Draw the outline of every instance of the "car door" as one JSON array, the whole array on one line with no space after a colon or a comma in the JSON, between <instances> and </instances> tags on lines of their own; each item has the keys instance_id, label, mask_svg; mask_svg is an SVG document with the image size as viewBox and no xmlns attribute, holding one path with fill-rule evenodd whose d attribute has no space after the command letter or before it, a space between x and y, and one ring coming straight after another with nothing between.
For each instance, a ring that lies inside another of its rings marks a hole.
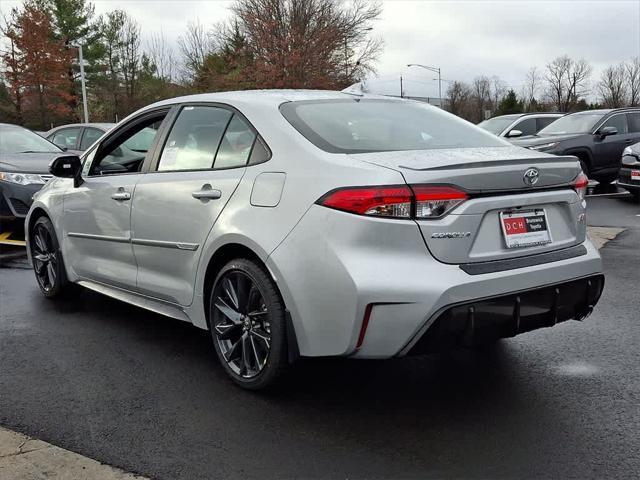
<instances>
[{"instance_id":1,"label":"car door","mask_svg":"<svg viewBox=\"0 0 640 480\"><path fill-rule=\"evenodd\" d=\"M640 142L640 111L627 112L628 133L628 137L625 141L625 147L635 144Z\"/></svg>"},{"instance_id":2,"label":"car door","mask_svg":"<svg viewBox=\"0 0 640 480\"><path fill-rule=\"evenodd\" d=\"M87 154L83 168L83 181L81 185L66 192L64 196L63 228L65 237L67 265L80 277L128 289L135 289L137 269L131 243L131 205L136 186L153 154L163 121L169 111L165 109L146 113L133 119L112 133ZM144 136L146 144L137 141L138 149L134 151L125 146Z\"/></svg>"},{"instance_id":3,"label":"car door","mask_svg":"<svg viewBox=\"0 0 640 480\"><path fill-rule=\"evenodd\" d=\"M617 113L612 115L608 118L597 128L594 140L594 170L612 170L620 166L622 152L629 143L628 142L634 137L628 133L627 117L625 113ZM613 127L617 130L616 134L606 136L605 138L600 138L598 133L607 127Z\"/></svg>"},{"instance_id":4,"label":"car door","mask_svg":"<svg viewBox=\"0 0 640 480\"><path fill-rule=\"evenodd\" d=\"M182 305L189 305L192 301L196 271L203 245L219 215L233 194L243 175L257 139L257 132L240 113L228 107L217 105L186 105L182 107L167 137L155 167L139 181L133 202L132 221L133 248L138 264L137 287L143 293Z\"/></svg>"}]
</instances>

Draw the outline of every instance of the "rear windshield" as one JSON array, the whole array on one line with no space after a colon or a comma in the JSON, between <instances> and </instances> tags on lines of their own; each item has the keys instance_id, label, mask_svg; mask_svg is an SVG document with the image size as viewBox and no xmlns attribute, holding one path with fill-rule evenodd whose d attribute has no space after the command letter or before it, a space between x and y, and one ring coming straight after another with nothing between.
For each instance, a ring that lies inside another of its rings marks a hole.
<instances>
[{"instance_id":1,"label":"rear windshield","mask_svg":"<svg viewBox=\"0 0 640 480\"><path fill-rule=\"evenodd\" d=\"M453 148L486 147L504 146L509 144L489 133L447 112L420 102L356 98L358 99L345 99L289 102L281 105L280 109L285 118L304 136L316 146L330 153L355 153Z\"/></svg>"}]
</instances>

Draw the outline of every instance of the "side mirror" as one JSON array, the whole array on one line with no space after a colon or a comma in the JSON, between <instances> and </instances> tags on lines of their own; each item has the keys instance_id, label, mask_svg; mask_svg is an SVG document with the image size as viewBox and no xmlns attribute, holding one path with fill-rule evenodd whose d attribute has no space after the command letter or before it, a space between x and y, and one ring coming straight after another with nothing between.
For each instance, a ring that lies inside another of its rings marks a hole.
<instances>
[{"instance_id":1,"label":"side mirror","mask_svg":"<svg viewBox=\"0 0 640 480\"><path fill-rule=\"evenodd\" d=\"M515 129L511 129L506 135L507 138L512 138L519 137L523 135L523 132L519 130Z\"/></svg>"},{"instance_id":2,"label":"side mirror","mask_svg":"<svg viewBox=\"0 0 640 480\"><path fill-rule=\"evenodd\" d=\"M56 177L63 178L74 178L74 187L79 186L82 182L81 172L82 170L82 165L79 157L76 155L67 154L69 155L62 155L57 157L50 163L49 168L50 173Z\"/></svg>"},{"instance_id":3,"label":"side mirror","mask_svg":"<svg viewBox=\"0 0 640 480\"><path fill-rule=\"evenodd\" d=\"M611 135L616 135L618 132L616 128L612 126L608 126L601 129L597 132L600 136L601 140Z\"/></svg>"}]
</instances>

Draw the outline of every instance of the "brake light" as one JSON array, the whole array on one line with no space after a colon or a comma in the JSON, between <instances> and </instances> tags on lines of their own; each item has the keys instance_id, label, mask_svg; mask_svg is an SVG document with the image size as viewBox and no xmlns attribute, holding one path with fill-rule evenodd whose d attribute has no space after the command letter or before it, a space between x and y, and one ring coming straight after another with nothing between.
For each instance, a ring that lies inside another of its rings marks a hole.
<instances>
[{"instance_id":1,"label":"brake light","mask_svg":"<svg viewBox=\"0 0 640 480\"><path fill-rule=\"evenodd\" d=\"M587 176L583 173L580 173L574 182L573 187L582 201L585 197L589 181Z\"/></svg>"},{"instance_id":2,"label":"brake light","mask_svg":"<svg viewBox=\"0 0 640 480\"><path fill-rule=\"evenodd\" d=\"M332 208L361 215L378 216L396 218L411 218L411 209L412 191L406 186L380 186L378 187L361 187L340 189L330 192L317 202L323 205Z\"/></svg>"},{"instance_id":3,"label":"brake light","mask_svg":"<svg viewBox=\"0 0 640 480\"><path fill-rule=\"evenodd\" d=\"M463 191L454 187L446 186L412 185L408 186L348 187L330 192L318 200L318 204L331 208L362 215L404 219L433 219L441 217L468 199L468 195Z\"/></svg>"},{"instance_id":4,"label":"brake light","mask_svg":"<svg viewBox=\"0 0 640 480\"><path fill-rule=\"evenodd\" d=\"M412 185L416 204L415 215L416 219L431 219L441 217L468 199L468 195L464 192L453 187L447 186Z\"/></svg>"}]
</instances>

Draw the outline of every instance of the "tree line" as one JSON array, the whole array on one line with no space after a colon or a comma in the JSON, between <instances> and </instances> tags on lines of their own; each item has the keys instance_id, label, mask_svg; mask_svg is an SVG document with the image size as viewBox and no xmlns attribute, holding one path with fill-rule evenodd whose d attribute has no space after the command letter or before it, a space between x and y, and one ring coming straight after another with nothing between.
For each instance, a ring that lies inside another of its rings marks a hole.
<instances>
[{"instance_id":1,"label":"tree line","mask_svg":"<svg viewBox=\"0 0 640 480\"><path fill-rule=\"evenodd\" d=\"M583 59L575 60L566 55L562 55L547 63L544 69L531 67L519 92L507 87L499 77L478 76L470 84L458 81L449 82L445 102L448 110L457 115L476 123L491 116L527 112L542 112L546 111L569 112L599 108L615 108L640 105L640 57L633 58L629 61L607 67L593 85L592 80L593 70L590 64ZM597 101L588 101L588 97Z\"/></svg>"},{"instance_id":2,"label":"tree line","mask_svg":"<svg viewBox=\"0 0 640 480\"><path fill-rule=\"evenodd\" d=\"M25 0L21 7L12 9L0 24L6 40L1 56L0 99L0 122L18 123L36 129L83 120L78 45L82 44L90 122L114 122L143 106L156 101L190 93L258 88L313 88L340 89L352 84L375 72L375 63L382 49L382 41L371 35L371 23L381 15L380 4L364 0L352 0L348 3L337 0L238 0L232 6L229 21L208 28L197 22L187 24L175 47L169 43L162 31L146 33L144 42L140 24L122 9L96 16L94 4L85 0Z\"/></svg>"}]
</instances>

